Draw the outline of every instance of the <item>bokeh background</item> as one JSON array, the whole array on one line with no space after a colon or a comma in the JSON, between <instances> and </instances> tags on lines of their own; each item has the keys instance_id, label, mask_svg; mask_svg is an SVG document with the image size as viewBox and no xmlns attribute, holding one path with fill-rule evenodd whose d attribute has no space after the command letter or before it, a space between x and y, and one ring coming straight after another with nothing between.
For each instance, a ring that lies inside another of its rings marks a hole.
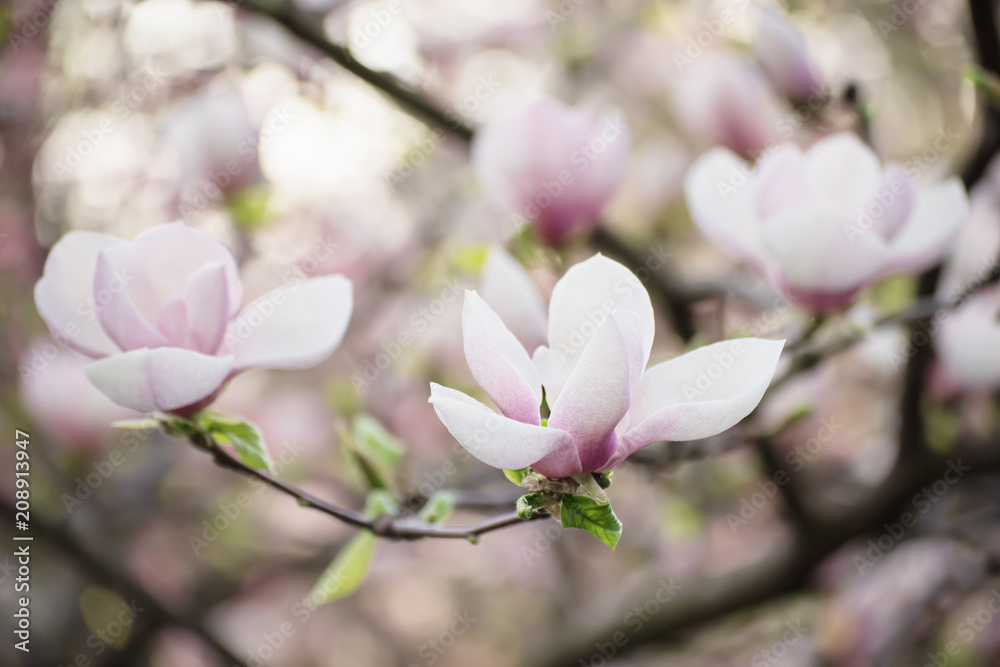
<instances>
[{"instance_id":1,"label":"bokeh background","mask_svg":"<svg viewBox=\"0 0 1000 667\"><path fill-rule=\"evenodd\" d=\"M475 390L461 351L461 294L478 286L489 246L506 244L546 294L568 265L597 251L631 250L630 269L664 257L649 284L658 316L654 361L686 349L657 288L663 279L705 289L689 303L700 344L739 334L794 338L808 328L809 316L706 242L691 224L681 189L685 172L697 155L720 143L751 158L774 141L808 142L839 129L864 133L882 158L907 164L928 184L964 170L988 136L990 82L983 84L969 7L959 0L796 1L779 7L805 38L821 87L792 92L762 66L758 1L456 0L193 2L189 0L15 0L0 7L0 349L3 503L12 507L15 428L31 434L33 527L31 654L13 649L14 547L0 549L1 664L188 667L255 666L725 666L996 665L1000 659L997 476L997 403L993 388L961 393L933 373L911 377L912 335L906 325L873 323L912 304L919 287L915 275L883 281L817 333L818 340L861 339L772 390L754 417L724 436L685 451L659 444L621 468L610 491L625 532L615 552L583 533L538 520L466 541L379 542L366 582L352 596L315 609L304 603L318 576L355 530L215 465L182 440L109 426L131 415L96 392L81 374L85 359L55 342L35 311L31 294L51 245L68 230L96 230L129 238L178 218L225 241L237 256L249 299L297 278L341 272L355 282L355 311L344 343L328 361L304 372L251 372L233 381L216 406L258 423L284 478L338 505L361 506L364 480L345 452L345 438L358 414L372 415L406 448L397 473L400 501L442 488L455 489L459 507L449 522L470 523L511 508L519 490L459 448L428 406L428 381ZM624 183L605 212L601 233L552 250L485 191L473 172L461 126L478 127L511 100L540 94L625 115L632 154ZM967 267L997 256L1000 174L983 166L971 193L977 230L965 240ZM344 46L340 61L391 75L404 91L416 91L455 122L442 125L350 72L316 41ZM924 387L918 406L928 444L941 458L915 472L905 465L903 397L914 383ZM962 440L986 453L957 484L940 484L949 450ZM811 523L772 481L782 469L803 500ZM908 506L921 520L897 537L893 524ZM0 542L12 544L12 511L6 511ZM771 434L771 461L754 444L761 434Z\"/></svg>"}]
</instances>

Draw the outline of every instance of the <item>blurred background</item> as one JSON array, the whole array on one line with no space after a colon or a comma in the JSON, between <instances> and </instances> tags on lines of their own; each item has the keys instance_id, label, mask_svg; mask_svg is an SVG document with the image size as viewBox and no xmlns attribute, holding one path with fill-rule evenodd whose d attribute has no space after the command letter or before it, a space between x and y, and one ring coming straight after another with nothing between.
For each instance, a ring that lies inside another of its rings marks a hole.
<instances>
[{"instance_id":1,"label":"blurred background","mask_svg":"<svg viewBox=\"0 0 1000 667\"><path fill-rule=\"evenodd\" d=\"M379 541L366 580L354 594L320 608L307 603L312 585L355 530L214 464L182 439L111 428L110 422L135 416L101 396L81 375L86 359L57 343L35 311L32 294L50 246L69 230L95 230L127 238L178 218L225 241L239 260L248 301L290 280L339 272L354 281L355 308L345 342L327 362L303 372L250 372L231 382L216 406L259 424L282 477L339 506L361 507L366 486L348 446L359 415L372 416L406 451L395 470L399 501L455 489L459 507L448 522L466 525L511 508L519 490L458 447L427 404L429 381L474 390L461 348L461 293L484 286L483 265L491 246L503 245L526 267L543 296L570 264L601 250L647 272L658 319L654 361L682 352L689 341L656 291L662 277L705 290L688 301L698 344L742 334L794 338L808 328L810 317L712 246L691 225L682 182L693 159L717 144L752 159L780 140L804 144L841 129L866 135L882 159L901 162L923 184L960 172L978 155L991 114L968 5L960 0L699 1L571 0L209 1L15 0L0 7L0 345L3 523L0 578L4 634L0 665L190 667L491 666L723 666L1000 665L999 463L986 456L952 485L945 462L907 468L899 443L909 417L899 405L914 384L927 442L943 462L958 441L998 447L996 385L966 386L931 363L915 376L911 332L904 324L872 325L912 304L920 288L914 275L882 281L816 334L821 342L863 333L862 339L774 388L750 421L689 451L657 444L622 467L610 492L626 531L614 552L584 533L539 520L466 540ZM540 95L623 114L629 125L630 165L597 233L551 249L486 190L470 164L468 135L514 99ZM15 651L13 524L15 428L30 434L32 507L31 653ZM962 267L978 267L1000 250L1000 172L983 164L976 175ZM812 67L807 85L782 75L794 53ZM447 122L420 109L407 94L429 102ZM789 25L802 40L777 48ZM907 506L917 524L895 528ZM766 33L766 10L783 23ZM375 87L356 74L379 72Z\"/></svg>"}]
</instances>

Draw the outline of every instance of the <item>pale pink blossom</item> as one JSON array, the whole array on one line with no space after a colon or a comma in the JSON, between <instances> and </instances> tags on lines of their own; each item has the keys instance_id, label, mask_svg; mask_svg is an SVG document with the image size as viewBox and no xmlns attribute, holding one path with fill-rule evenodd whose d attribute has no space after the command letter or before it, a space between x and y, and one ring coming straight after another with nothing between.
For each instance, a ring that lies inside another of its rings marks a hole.
<instances>
[{"instance_id":1,"label":"pale pink blossom","mask_svg":"<svg viewBox=\"0 0 1000 667\"><path fill-rule=\"evenodd\" d=\"M528 350L534 351L537 347L544 344L547 338L547 318L542 295L529 273L510 255L502 247L494 246L489 250L481 278L480 293L483 299L500 317L522 345Z\"/></svg>"},{"instance_id":2,"label":"pale pink blossom","mask_svg":"<svg viewBox=\"0 0 1000 667\"><path fill-rule=\"evenodd\" d=\"M826 86L816 64L811 56L803 35L787 15L774 7L762 7L760 14L754 48L757 59L777 90L789 97L798 100L804 100L823 92Z\"/></svg>"},{"instance_id":3,"label":"pale pink blossom","mask_svg":"<svg viewBox=\"0 0 1000 667\"><path fill-rule=\"evenodd\" d=\"M549 306L548 346L539 347L531 358L500 318L476 292L467 292L463 313L464 352L474 378L502 414L459 391L431 383L431 404L450 433L473 455L493 467L512 469L528 467L554 478L611 469L635 451L657 441L705 438L732 427L757 406L775 371L784 341L740 339L709 345L646 369L654 337L653 312L647 292L629 269L599 254L571 268L554 288ZM543 389L552 413L544 424L540 415Z\"/></svg>"},{"instance_id":4,"label":"pale pink blossom","mask_svg":"<svg viewBox=\"0 0 1000 667\"><path fill-rule=\"evenodd\" d=\"M232 375L254 368L301 368L320 363L339 345L347 326L352 308L352 283L338 275L285 284L239 311L243 291L234 257L225 245L205 233L178 222L146 231L130 243L103 233L75 231L67 234L51 249L43 275L35 287L35 305L55 337L96 360L86 367L86 375L97 388L115 403L142 412L162 411L186 413L208 404Z\"/></svg>"},{"instance_id":5,"label":"pale pink blossom","mask_svg":"<svg viewBox=\"0 0 1000 667\"><path fill-rule=\"evenodd\" d=\"M686 177L685 188L690 213L701 232L725 252L758 268L778 290L816 311L827 311L847 305L862 288L887 275L918 271L935 264L947 251L968 214L968 199L961 183L955 178L921 190L898 164L881 165L873 152L853 134L842 133L822 139L805 152L791 143L781 145L754 171L732 152L721 148L711 150L696 161Z\"/></svg>"},{"instance_id":6,"label":"pale pink blossom","mask_svg":"<svg viewBox=\"0 0 1000 667\"><path fill-rule=\"evenodd\" d=\"M534 222L541 237L552 244L562 243L572 232L595 227L599 222L602 210L619 188L625 175L629 153L629 132L620 113L599 117L587 109L568 107L555 100L541 99L510 106L484 126L477 134L472 147L473 162L478 177L488 193L517 215Z\"/></svg>"}]
</instances>

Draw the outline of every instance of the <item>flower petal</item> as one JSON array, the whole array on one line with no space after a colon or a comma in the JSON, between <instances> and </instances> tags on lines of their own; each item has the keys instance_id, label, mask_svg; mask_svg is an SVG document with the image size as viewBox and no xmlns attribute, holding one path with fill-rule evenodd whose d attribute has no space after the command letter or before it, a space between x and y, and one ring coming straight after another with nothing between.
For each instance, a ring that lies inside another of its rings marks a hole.
<instances>
[{"instance_id":1,"label":"flower petal","mask_svg":"<svg viewBox=\"0 0 1000 667\"><path fill-rule=\"evenodd\" d=\"M231 318L238 311L242 296L242 285L239 280L237 264L230 249L219 240L182 222L155 227L141 234L132 242L132 248L151 278L159 299L157 311L169 298L183 294L189 276L206 264L218 262L224 266L226 276L229 299L227 316Z\"/></svg>"},{"instance_id":2,"label":"flower petal","mask_svg":"<svg viewBox=\"0 0 1000 667\"><path fill-rule=\"evenodd\" d=\"M650 368L644 373L634 396L629 416L631 427L624 434L618 451L603 468L610 469L636 450L658 441L680 441L709 437L728 429L744 418L757 406L773 377L784 342L747 338L720 342L700 348Z\"/></svg>"},{"instance_id":3,"label":"flower petal","mask_svg":"<svg viewBox=\"0 0 1000 667\"><path fill-rule=\"evenodd\" d=\"M541 353L551 362L552 351L563 357L561 363L543 363L539 368L548 396L549 405L554 405L562 386L598 327L613 310L631 311L639 316L637 329L642 341L642 365L648 361L654 335L654 316L648 293L633 273L617 262L598 254L570 268L554 287L549 307L549 341L551 352Z\"/></svg>"},{"instance_id":4,"label":"flower petal","mask_svg":"<svg viewBox=\"0 0 1000 667\"><path fill-rule=\"evenodd\" d=\"M524 346L528 352L533 352L538 346L546 344L547 322L546 310L541 293L529 274L522 266L501 247L495 246L490 249L483 270L479 292L484 300L500 318Z\"/></svg>"},{"instance_id":5,"label":"flower petal","mask_svg":"<svg viewBox=\"0 0 1000 667\"><path fill-rule=\"evenodd\" d=\"M529 466L558 449L573 449L573 437L567 433L557 429L521 423L498 414L466 394L431 382L431 396L429 400L442 423L463 447L478 459L491 466L503 469L517 469Z\"/></svg>"},{"instance_id":6,"label":"flower petal","mask_svg":"<svg viewBox=\"0 0 1000 667\"><path fill-rule=\"evenodd\" d=\"M949 250L962 225L969 216L969 200L963 185L956 177L923 191L918 196L912 213L904 225L893 238L889 248L890 257L885 273L907 272L921 270L936 262Z\"/></svg>"},{"instance_id":7,"label":"flower petal","mask_svg":"<svg viewBox=\"0 0 1000 667\"><path fill-rule=\"evenodd\" d=\"M640 318L635 312L614 310L598 327L552 408L548 426L568 431L574 438L583 470L587 472L598 469L611 455L618 442L609 436L628 411L634 391L639 382L644 366Z\"/></svg>"},{"instance_id":8,"label":"flower petal","mask_svg":"<svg viewBox=\"0 0 1000 667\"><path fill-rule=\"evenodd\" d=\"M975 295L942 322L935 343L941 362L950 378L962 388L974 390L989 390L1000 386L1000 322L997 318L1000 313L1000 290L994 288Z\"/></svg>"},{"instance_id":9,"label":"flower petal","mask_svg":"<svg viewBox=\"0 0 1000 667\"><path fill-rule=\"evenodd\" d=\"M153 350L145 349L134 350L93 362L85 368L85 374L93 385L116 404L142 412L170 411L192 405L212 395L226 382L233 365L233 357L216 357L178 348L162 347Z\"/></svg>"},{"instance_id":10,"label":"flower petal","mask_svg":"<svg viewBox=\"0 0 1000 667\"><path fill-rule=\"evenodd\" d=\"M858 224L863 228L871 228L887 240L891 240L907 222L913 211L918 195L916 185L900 165L890 164L885 167L878 190L864 210L859 210L857 215Z\"/></svg>"},{"instance_id":11,"label":"flower petal","mask_svg":"<svg viewBox=\"0 0 1000 667\"><path fill-rule=\"evenodd\" d=\"M783 144L761 162L754 176L755 183L754 202L758 219L764 224L769 219L792 210L817 206L822 201L808 177L804 155L798 147L792 144Z\"/></svg>"},{"instance_id":12,"label":"flower petal","mask_svg":"<svg viewBox=\"0 0 1000 667\"><path fill-rule=\"evenodd\" d=\"M296 282L276 289L250 304L229 324L222 348L235 356L234 372L239 372L251 368L302 368L315 365L330 355L340 344L350 319L352 308L352 283L342 276L332 275Z\"/></svg>"},{"instance_id":13,"label":"flower petal","mask_svg":"<svg viewBox=\"0 0 1000 667\"><path fill-rule=\"evenodd\" d=\"M168 346L168 340L155 326L159 305L151 280L141 263L130 248L114 246L101 251L98 257L93 282L93 293L104 306L98 310L98 317L102 326L112 340L123 350Z\"/></svg>"},{"instance_id":14,"label":"flower petal","mask_svg":"<svg viewBox=\"0 0 1000 667\"><path fill-rule=\"evenodd\" d=\"M218 350L230 318L228 310L230 302L229 295L229 285L224 265L220 263L209 263L191 274L185 286L184 299L188 321L188 328L190 339L190 348L212 355Z\"/></svg>"},{"instance_id":15,"label":"flower petal","mask_svg":"<svg viewBox=\"0 0 1000 667\"><path fill-rule=\"evenodd\" d=\"M700 157L689 170L684 182L684 187L688 208L695 225L712 243L735 258L761 266L763 252L759 240L759 223L754 213L754 207L756 185L749 182L750 166L726 148L714 148Z\"/></svg>"},{"instance_id":16,"label":"flower petal","mask_svg":"<svg viewBox=\"0 0 1000 667\"><path fill-rule=\"evenodd\" d=\"M465 356L474 378L505 416L526 423L540 425L541 384L538 373L523 347L500 319L475 291L466 291L462 319Z\"/></svg>"},{"instance_id":17,"label":"flower petal","mask_svg":"<svg viewBox=\"0 0 1000 667\"><path fill-rule=\"evenodd\" d=\"M873 151L852 132L842 132L827 137L815 143L806 154L807 168L814 186L832 209L846 216L855 216L858 210L868 203L879 185L881 174L879 162Z\"/></svg>"},{"instance_id":18,"label":"flower petal","mask_svg":"<svg viewBox=\"0 0 1000 667\"><path fill-rule=\"evenodd\" d=\"M859 230L847 224L826 207L790 211L771 220L763 229L762 239L788 287L806 291L839 293L860 288L880 273L889 254L881 235L872 230Z\"/></svg>"},{"instance_id":19,"label":"flower petal","mask_svg":"<svg viewBox=\"0 0 1000 667\"><path fill-rule=\"evenodd\" d=\"M65 340L70 346L91 357L97 358L119 352L118 348L101 327L95 313L93 286L98 254L105 248L126 244L114 236L93 232L74 231L66 234L51 248L45 263L43 275L35 286L34 295L37 310L58 340Z\"/></svg>"}]
</instances>

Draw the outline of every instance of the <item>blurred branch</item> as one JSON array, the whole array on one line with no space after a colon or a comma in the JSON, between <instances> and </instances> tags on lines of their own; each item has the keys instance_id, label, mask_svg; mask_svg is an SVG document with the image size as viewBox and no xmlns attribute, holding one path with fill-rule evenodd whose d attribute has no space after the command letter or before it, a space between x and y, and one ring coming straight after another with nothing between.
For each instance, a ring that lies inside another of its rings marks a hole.
<instances>
[{"instance_id":1,"label":"blurred branch","mask_svg":"<svg viewBox=\"0 0 1000 667\"><path fill-rule=\"evenodd\" d=\"M420 92L414 90L391 74L370 69L354 59L348 47L329 41L321 28L322 19L306 17L289 4L259 0L221 0L235 7L263 15L280 24L301 41L320 51L346 70L393 98L409 111L424 121L441 128L466 141L472 138L473 130L458 119L450 115Z\"/></svg>"},{"instance_id":2,"label":"blurred branch","mask_svg":"<svg viewBox=\"0 0 1000 667\"><path fill-rule=\"evenodd\" d=\"M474 541L483 534L529 521L549 518L548 513L543 510L536 510L529 519L523 520L514 512L496 517L469 526L443 526L416 521L409 518L387 515L370 518L356 511L330 504L309 493L260 470L250 467L226 451L213 439L201 434L195 434L190 437L195 446L211 454L218 466L256 479L279 491L296 499L300 505L318 510L352 526L369 530L379 537L396 540L412 540L424 538L463 539Z\"/></svg>"},{"instance_id":3,"label":"blurred branch","mask_svg":"<svg viewBox=\"0 0 1000 667\"><path fill-rule=\"evenodd\" d=\"M58 548L78 564L95 580L118 591L122 595L135 601L137 605L147 608L153 618L151 622L154 627L162 622L189 630L217 653L229 667L244 667L245 663L222 645L204 628L200 619L172 612L168 609L126 573L117 569L92 552L74 537L65 525L50 522L42 518L36 513L32 513L31 524L31 533ZM8 499L0 497L0 513L11 522L15 520L15 509Z\"/></svg>"},{"instance_id":4,"label":"blurred branch","mask_svg":"<svg viewBox=\"0 0 1000 667\"><path fill-rule=\"evenodd\" d=\"M637 628L624 625L630 610L643 605L644 600L632 600L622 606L619 621L588 631L575 625L552 637L551 652L530 663L535 667L576 667L593 653L595 644L608 641L617 631L629 638L625 645L618 644L620 657L646 646L660 646L683 640L693 630L704 624L808 588L813 571L827 558L851 541L882 530L884 524L898 521L903 512L912 510L912 497L925 486L939 480L953 462L970 466L964 477L1000 473L1000 451L988 440L974 446L967 444L952 451L947 457L925 452L899 458L891 472L864 500L835 516L816 516L806 529L792 535L761 560L722 577L706 577L684 584L679 593L646 623ZM655 591L660 583L650 582L647 590Z\"/></svg>"}]
</instances>

